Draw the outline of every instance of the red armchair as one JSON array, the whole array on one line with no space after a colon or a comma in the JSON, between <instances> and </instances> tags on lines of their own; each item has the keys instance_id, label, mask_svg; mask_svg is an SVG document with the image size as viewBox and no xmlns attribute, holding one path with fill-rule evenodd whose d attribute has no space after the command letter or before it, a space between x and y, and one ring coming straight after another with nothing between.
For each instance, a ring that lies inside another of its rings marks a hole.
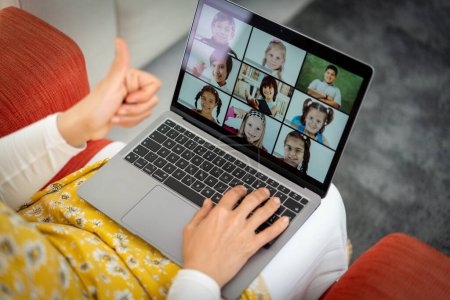
<instances>
[{"instance_id":1,"label":"red armchair","mask_svg":"<svg viewBox=\"0 0 450 300\"><path fill-rule=\"evenodd\" d=\"M450 258L418 240L407 235L397 233L388 235L357 259L339 281L330 288L321 298L325 300L336 300L343 299L347 300L360 299L376 300L383 299L405 299L409 300L422 299L450 299Z\"/></svg>"},{"instance_id":2,"label":"red armchair","mask_svg":"<svg viewBox=\"0 0 450 300\"><path fill-rule=\"evenodd\" d=\"M0 109L1 113L0 124L0 138L39 120L53 113L63 111L70 107L89 93L89 88L84 57L78 45L64 34L48 24L24 11L13 6L0 10ZM112 141L103 138L102 140L88 141L87 148L69 161L50 182L60 179L84 166L96 153Z\"/></svg>"}]
</instances>

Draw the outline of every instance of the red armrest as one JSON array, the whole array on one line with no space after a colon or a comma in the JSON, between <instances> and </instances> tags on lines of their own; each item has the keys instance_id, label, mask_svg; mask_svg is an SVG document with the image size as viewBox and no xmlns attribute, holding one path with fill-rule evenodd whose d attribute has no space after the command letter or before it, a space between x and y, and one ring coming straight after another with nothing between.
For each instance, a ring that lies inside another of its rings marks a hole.
<instances>
[{"instance_id":1,"label":"red armrest","mask_svg":"<svg viewBox=\"0 0 450 300\"><path fill-rule=\"evenodd\" d=\"M407 235L396 233L385 237L361 256L335 285L330 288L323 298L327 300L342 299L426 299L450 299L450 258L420 241Z\"/></svg>"},{"instance_id":2,"label":"red armrest","mask_svg":"<svg viewBox=\"0 0 450 300\"><path fill-rule=\"evenodd\" d=\"M22 10L14 7L8 7L0 11L0 138L14 132L51 114L66 110L89 93L89 87L84 57L81 50L76 43L63 33L45 22ZM112 141L106 140L88 142L88 148L68 162L52 181L57 180L77 170L90 160L98 151Z\"/></svg>"}]
</instances>

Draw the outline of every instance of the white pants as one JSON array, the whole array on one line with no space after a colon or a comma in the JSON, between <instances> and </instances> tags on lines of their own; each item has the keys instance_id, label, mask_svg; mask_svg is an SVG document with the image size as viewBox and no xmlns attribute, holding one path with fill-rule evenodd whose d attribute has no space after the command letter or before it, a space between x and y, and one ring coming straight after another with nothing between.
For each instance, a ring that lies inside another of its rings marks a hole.
<instances>
[{"instance_id":1,"label":"white pants","mask_svg":"<svg viewBox=\"0 0 450 300\"><path fill-rule=\"evenodd\" d=\"M291 239L262 271L263 276L273 300L300 299L318 299L332 283L336 281L347 269L346 243L347 237L345 208L341 197L336 187L332 184L326 197L322 199L322 203L312 215ZM114 156L126 145L121 142L113 142L97 153L86 165L102 159Z\"/></svg>"}]
</instances>

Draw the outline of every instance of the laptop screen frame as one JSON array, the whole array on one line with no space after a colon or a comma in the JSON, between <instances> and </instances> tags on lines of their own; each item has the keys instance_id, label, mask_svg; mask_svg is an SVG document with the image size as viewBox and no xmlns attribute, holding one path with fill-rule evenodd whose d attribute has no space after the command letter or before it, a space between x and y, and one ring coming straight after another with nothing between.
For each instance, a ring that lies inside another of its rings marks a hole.
<instances>
[{"instance_id":1,"label":"laptop screen frame","mask_svg":"<svg viewBox=\"0 0 450 300\"><path fill-rule=\"evenodd\" d=\"M265 166L289 180L316 193L322 198L326 195L352 129L364 97L370 85L374 72L373 67L369 65L305 35L272 21L234 3L221 0L199 0L185 49L181 67L171 104L170 110L178 114L190 123ZM300 174L292 167L281 165L279 161L271 155L258 150L253 147L246 146L247 142L242 138L233 135L221 126L201 117L197 113L178 103L179 96L190 53L194 40L194 36L199 23L202 7L206 4L242 20L247 19L246 23L293 45L305 51L341 67L363 79L337 147L323 183L305 174Z\"/></svg>"}]
</instances>

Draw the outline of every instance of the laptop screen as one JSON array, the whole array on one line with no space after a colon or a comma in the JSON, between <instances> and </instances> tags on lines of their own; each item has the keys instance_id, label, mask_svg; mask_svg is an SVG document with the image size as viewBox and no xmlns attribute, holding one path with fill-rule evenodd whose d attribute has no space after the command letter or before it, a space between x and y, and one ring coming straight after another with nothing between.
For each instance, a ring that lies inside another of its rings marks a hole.
<instances>
[{"instance_id":1,"label":"laptop screen","mask_svg":"<svg viewBox=\"0 0 450 300\"><path fill-rule=\"evenodd\" d=\"M308 187L323 196L327 190L372 74L372 68L331 48L226 1L205 0L199 2L186 49L172 107L187 119L229 144L245 149L245 153L297 183Z\"/></svg>"}]
</instances>

